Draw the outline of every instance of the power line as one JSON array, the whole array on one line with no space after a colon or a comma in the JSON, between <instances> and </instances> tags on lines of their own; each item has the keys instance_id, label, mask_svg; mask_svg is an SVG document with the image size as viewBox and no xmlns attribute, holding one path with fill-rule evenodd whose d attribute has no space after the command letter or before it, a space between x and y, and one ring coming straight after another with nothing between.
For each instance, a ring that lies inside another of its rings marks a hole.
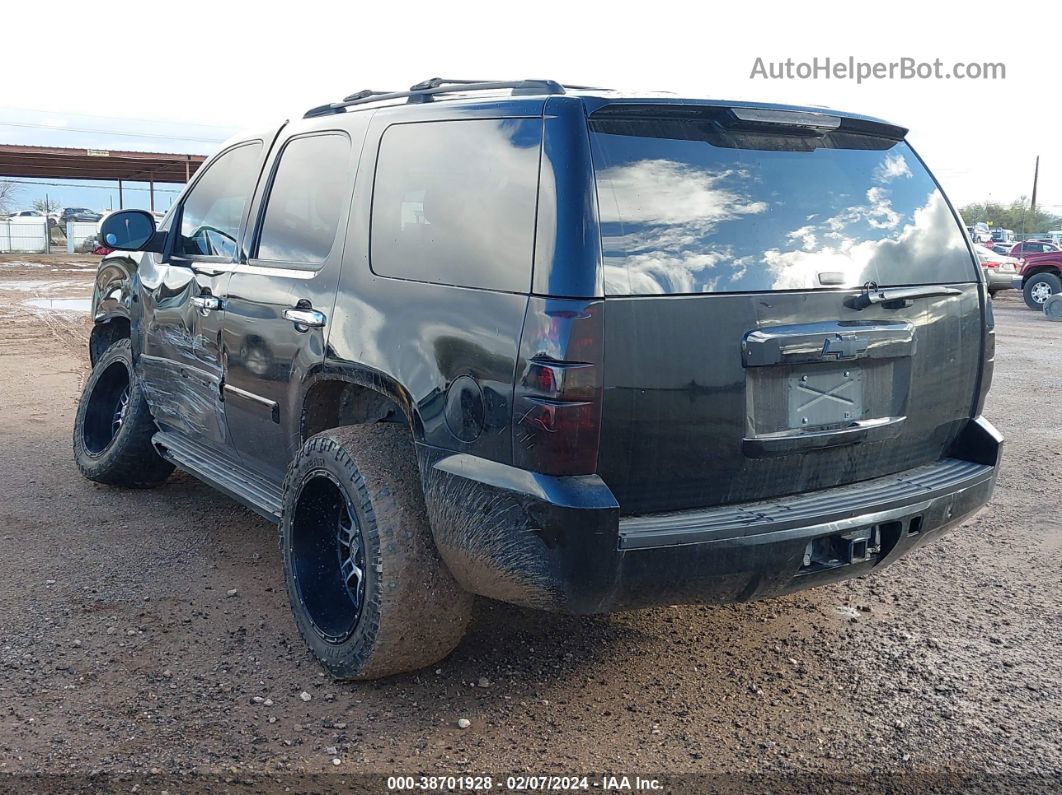
<instances>
[{"instance_id":1,"label":"power line","mask_svg":"<svg viewBox=\"0 0 1062 795\"><path fill-rule=\"evenodd\" d=\"M90 133L104 135L110 135L139 138L152 138L168 140L189 141L207 143L220 143L228 139L222 138L208 138L168 135L153 133L136 133L86 128L60 127L44 124L13 122L0 122L0 126L43 129L58 132L69 132Z\"/></svg>"}]
</instances>

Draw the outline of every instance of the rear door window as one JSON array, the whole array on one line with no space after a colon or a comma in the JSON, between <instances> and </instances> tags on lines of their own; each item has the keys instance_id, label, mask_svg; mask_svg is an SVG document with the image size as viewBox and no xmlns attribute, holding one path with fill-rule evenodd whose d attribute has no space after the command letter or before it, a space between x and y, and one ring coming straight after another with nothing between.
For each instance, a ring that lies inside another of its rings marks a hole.
<instances>
[{"instance_id":1,"label":"rear door window","mask_svg":"<svg viewBox=\"0 0 1062 795\"><path fill-rule=\"evenodd\" d=\"M683 116L592 118L590 124L603 247L606 294L623 295L794 290L860 286L869 281L889 285L976 281L976 272L960 225L929 173L905 142L839 130L786 134L781 132L737 133L724 129L715 119Z\"/></svg>"},{"instance_id":2,"label":"rear door window","mask_svg":"<svg viewBox=\"0 0 1062 795\"><path fill-rule=\"evenodd\" d=\"M261 143L256 141L238 146L222 154L214 160L192 188L182 205L179 235L175 245L175 253L187 256L205 256L231 258L235 255L238 232L259 171Z\"/></svg>"},{"instance_id":3,"label":"rear door window","mask_svg":"<svg viewBox=\"0 0 1062 795\"><path fill-rule=\"evenodd\" d=\"M382 136L377 163L372 205L370 253L373 271L379 275L443 284L525 293L530 286L541 136L541 119L478 119L391 125Z\"/></svg>"},{"instance_id":4,"label":"rear door window","mask_svg":"<svg viewBox=\"0 0 1062 795\"><path fill-rule=\"evenodd\" d=\"M339 221L347 196L350 144L349 138L343 133L328 133L294 138L286 144L281 154L269 193L257 251L257 259L297 264L316 265L324 262L334 244Z\"/></svg>"}]
</instances>

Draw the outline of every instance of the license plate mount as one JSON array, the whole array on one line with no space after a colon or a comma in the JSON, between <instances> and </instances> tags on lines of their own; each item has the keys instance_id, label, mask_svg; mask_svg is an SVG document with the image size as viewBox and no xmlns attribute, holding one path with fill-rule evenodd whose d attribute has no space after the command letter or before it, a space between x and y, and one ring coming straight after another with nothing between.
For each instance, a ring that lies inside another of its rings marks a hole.
<instances>
[{"instance_id":1,"label":"license plate mount","mask_svg":"<svg viewBox=\"0 0 1062 795\"><path fill-rule=\"evenodd\" d=\"M788 376L788 420L790 429L804 429L828 427L843 427L864 418L864 392L863 373L860 367L848 365L819 366L802 368Z\"/></svg>"}]
</instances>

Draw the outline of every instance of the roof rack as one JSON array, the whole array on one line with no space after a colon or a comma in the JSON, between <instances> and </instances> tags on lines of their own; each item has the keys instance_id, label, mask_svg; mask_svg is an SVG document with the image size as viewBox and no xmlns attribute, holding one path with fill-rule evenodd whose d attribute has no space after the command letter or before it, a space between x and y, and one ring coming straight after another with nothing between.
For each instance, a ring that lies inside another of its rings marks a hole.
<instances>
[{"instance_id":1,"label":"roof rack","mask_svg":"<svg viewBox=\"0 0 1062 795\"><path fill-rule=\"evenodd\" d=\"M350 106L392 99L406 98L408 103L413 104L432 102L437 95L467 91L512 89L513 95L530 94L565 94L565 86L554 80L540 79L530 79L511 81L448 79L435 77L416 83L407 91L394 92L363 90L345 97L342 101L312 108L304 114L303 119L343 112ZM566 88L585 89L590 87L570 85Z\"/></svg>"}]
</instances>

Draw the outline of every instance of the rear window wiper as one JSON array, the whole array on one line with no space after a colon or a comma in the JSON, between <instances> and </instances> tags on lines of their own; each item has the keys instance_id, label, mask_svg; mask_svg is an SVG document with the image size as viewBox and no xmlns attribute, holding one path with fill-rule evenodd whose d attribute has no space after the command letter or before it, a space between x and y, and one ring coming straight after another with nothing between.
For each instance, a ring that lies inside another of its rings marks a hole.
<instances>
[{"instance_id":1,"label":"rear window wiper","mask_svg":"<svg viewBox=\"0 0 1062 795\"><path fill-rule=\"evenodd\" d=\"M894 288L879 288L875 282L868 282L863 288L863 293L850 301L851 306L856 309L862 309L874 304L880 304L888 308L894 308L905 305L907 301L917 298L939 296L961 295L962 291L956 288L936 285Z\"/></svg>"}]
</instances>

